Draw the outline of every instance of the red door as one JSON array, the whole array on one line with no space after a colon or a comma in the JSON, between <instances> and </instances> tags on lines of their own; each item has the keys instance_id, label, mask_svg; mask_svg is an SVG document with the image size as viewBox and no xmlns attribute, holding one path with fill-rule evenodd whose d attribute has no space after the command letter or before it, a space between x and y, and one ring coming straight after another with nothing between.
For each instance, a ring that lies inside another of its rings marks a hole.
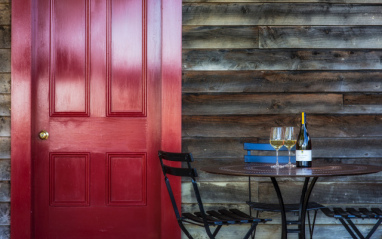
<instances>
[{"instance_id":1,"label":"red door","mask_svg":"<svg viewBox=\"0 0 382 239\"><path fill-rule=\"evenodd\" d=\"M32 72L32 127L33 221L32 229L36 239L75 239L160 238L161 228L161 176L158 167L157 151L161 144L161 48L161 17L159 1L145 0L38 0L35 5L36 15ZM40 130L50 133L46 140L38 137Z\"/></svg>"}]
</instances>

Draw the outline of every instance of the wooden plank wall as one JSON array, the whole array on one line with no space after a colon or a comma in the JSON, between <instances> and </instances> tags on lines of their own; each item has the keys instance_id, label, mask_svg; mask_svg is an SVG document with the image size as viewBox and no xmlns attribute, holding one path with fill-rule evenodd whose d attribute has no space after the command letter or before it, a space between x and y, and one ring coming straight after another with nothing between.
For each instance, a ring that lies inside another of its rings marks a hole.
<instances>
[{"instance_id":1,"label":"wooden plank wall","mask_svg":"<svg viewBox=\"0 0 382 239\"><path fill-rule=\"evenodd\" d=\"M10 223L10 150L10 117L11 99L10 95L11 81L11 35L11 7L10 0L0 0L0 238L5 239L10 238L10 231L9 227Z\"/></svg>"},{"instance_id":2,"label":"wooden plank wall","mask_svg":"<svg viewBox=\"0 0 382 239\"><path fill-rule=\"evenodd\" d=\"M382 2L377 0L306 0L183 0L183 152L193 152L197 168L211 161L226 165L229 160L243 160L243 142L268 142L269 128L273 126L299 125L301 110L307 113L308 129L312 139L313 155L323 161L341 163L362 163L382 165ZM382 173L374 175L320 179L311 198L327 205L382 206ZM210 175L201 172L199 180L204 201L209 206L217 208L223 205L232 205L246 210L247 190L247 178ZM338 222L319 213L314 236L318 239L339 238L351 238ZM254 182L252 197L259 201L276 201L274 190L268 178ZM280 228L279 214L265 214L261 216L273 218L273 222L258 227L257 238L268 239L279 238ZM290 180L284 179L280 185L288 201L293 201L302 186L301 180ZM195 201L192 196L190 184L183 181L183 210L195 209ZM229 239L242 238L247 228L238 226L223 229L219 238ZM362 231L370 228L370 221L360 220ZM202 229L190 226L190 230L203 238ZM378 230L375 238L382 237L382 230Z\"/></svg>"}]
</instances>

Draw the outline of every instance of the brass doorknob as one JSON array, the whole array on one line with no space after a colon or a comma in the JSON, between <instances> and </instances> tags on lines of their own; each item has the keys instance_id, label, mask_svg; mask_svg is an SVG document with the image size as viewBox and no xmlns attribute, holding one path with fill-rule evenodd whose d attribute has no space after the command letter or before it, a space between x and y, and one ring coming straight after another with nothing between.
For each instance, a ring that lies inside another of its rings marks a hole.
<instances>
[{"instance_id":1,"label":"brass doorknob","mask_svg":"<svg viewBox=\"0 0 382 239\"><path fill-rule=\"evenodd\" d=\"M42 140L44 140L48 139L49 135L50 134L46 131L42 130L39 134L39 138Z\"/></svg>"}]
</instances>

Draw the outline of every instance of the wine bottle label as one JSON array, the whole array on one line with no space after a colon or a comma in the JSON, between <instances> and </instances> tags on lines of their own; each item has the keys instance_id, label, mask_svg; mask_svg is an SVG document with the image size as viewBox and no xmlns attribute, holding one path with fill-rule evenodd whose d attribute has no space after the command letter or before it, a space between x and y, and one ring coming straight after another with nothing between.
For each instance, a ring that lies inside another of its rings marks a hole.
<instances>
[{"instance_id":1,"label":"wine bottle label","mask_svg":"<svg viewBox=\"0 0 382 239\"><path fill-rule=\"evenodd\" d=\"M308 168L297 168L296 173L296 175L312 175L312 169Z\"/></svg>"},{"instance_id":2,"label":"wine bottle label","mask_svg":"<svg viewBox=\"0 0 382 239\"><path fill-rule=\"evenodd\" d=\"M312 150L296 150L296 161L312 161Z\"/></svg>"}]
</instances>

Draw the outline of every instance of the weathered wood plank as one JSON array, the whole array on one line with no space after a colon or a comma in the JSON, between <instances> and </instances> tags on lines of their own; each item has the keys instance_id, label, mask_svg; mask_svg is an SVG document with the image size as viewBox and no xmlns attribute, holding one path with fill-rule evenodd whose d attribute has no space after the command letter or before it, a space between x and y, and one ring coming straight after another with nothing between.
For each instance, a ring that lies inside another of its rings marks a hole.
<instances>
[{"instance_id":1,"label":"weathered wood plank","mask_svg":"<svg viewBox=\"0 0 382 239\"><path fill-rule=\"evenodd\" d=\"M201 48L259 48L258 33L258 27L252 26L183 26L182 33L182 49Z\"/></svg>"},{"instance_id":2,"label":"weathered wood plank","mask_svg":"<svg viewBox=\"0 0 382 239\"><path fill-rule=\"evenodd\" d=\"M0 26L0 48L10 48L11 46L11 27L9 26Z\"/></svg>"},{"instance_id":3,"label":"weathered wood plank","mask_svg":"<svg viewBox=\"0 0 382 239\"><path fill-rule=\"evenodd\" d=\"M382 57L382 50L353 50L349 51L343 50L296 50L286 49L282 51L273 49L222 49L218 50L212 49L200 49L196 50L183 50L182 61L183 59L183 70L211 71L230 70L321 70L378 70L382 68L382 64L380 60Z\"/></svg>"},{"instance_id":4,"label":"weathered wood plank","mask_svg":"<svg viewBox=\"0 0 382 239\"><path fill-rule=\"evenodd\" d=\"M3 93L10 93L11 85L11 74L9 73L0 73L0 94Z\"/></svg>"},{"instance_id":5,"label":"weathered wood plank","mask_svg":"<svg viewBox=\"0 0 382 239\"><path fill-rule=\"evenodd\" d=\"M382 149L380 146L382 143L382 138L313 138L312 135L313 157L320 158L357 158L361 159L364 158L382 158ZM187 138L183 137L182 146L182 152L192 152L196 158L243 158L246 153L243 149L243 142L254 142L249 139L241 138ZM268 137L258 141L264 143L269 142Z\"/></svg>"},{"instance_id":6,"label":"weathered wood plank","mask_svg":"<svg viewBox=\"0 0 382 239\"><path fill-rule=\"evenodd\" d=\"M313 113L319 113L336 112L342 109L343 105L343 94L265 94L267 95L259 94L184 94L182 98L182 115L235 115L242 114L246 115L251 114L296 114L302 111Z\"/></svg>"},{"instance_id":7,"label":"weathered wood plank","mask_svg":"<svg viewBox=\"0 0 382 239\"><path fill-rule=\"evenodd\" d=\"M359 49L363 48L368 49L374 48L375 49L382 48L382 26L344 27L332 27L328 26L322 27L314 27L306 26L302 27L298 26L292 27L282 27L262 26L259 31L259 47L262 48L334 48Z\"/></svg>"},{"instance_id":8,"label":"weathered wood plank","mask_svg":"<svg viewBox=\"0 0 382 239\"><path fill-rule=\"evenodd\" d=\"M345 94L344 97L344 104L349 105L381 105L382 103L382 94Z\"/></svg>"},{"instance_id":9,"label":"weathered wood plank","mask_svg":"<svg viewBox=\"0 0 382 239\"><path fill-rule=\"evenodd\" d=\"M230 182L199 182L198 184L202 200L205 203L212 203L216 202L223 203L242 203L248 200L248 187L246 182L236 182L232 181ZM182 203L197 203L194 193L192 183L188 183L182 182ZM257 198L257 190L252 190L252 197ZM256 182L253 183L256 184Z\"/></svg>"},{"instance_id":10,"label":"weathered wood plank","mask_svg":"<svg viewBox=\"0 0 382 239\"><path fill-rule=\"evenodd\" d=\"M10 137L0 137L0 159L9 159L11 154L11 142Z\"/></svg>"},{"instance_id":11,"label":"weathered wood plank","mask_svg":"<svg viewBox=\"0 0 382 239\"><path fill-rule=\"evenodd\" d=\"M10 226L0 226L0 238L3 239L10 239Z\"/></svg>"},{"instance_id":12,"label":"weathered wood plank","mask_svg":"<svg viewBox=\"0 0 382 239\"><path fill-rule=\"evenodd\" d=\"M10 225L10 203L0 203L0 224L1 226L6 225ZM1 235L0 233L0 238L2 238Z\"/></svg>"},{"instance_id":13,"label":"weathered wood plank","mask_svg":"<svg viewBox=\"0 0 382 239\"><path fill-rule=\"evenodd\" d=\"M313 4L309 3L184 3L182 8L183 20L183 25L263 25L267 26L274 25L288 26L293 25L317 25L321 26L326 25L382 25L382 6L371 4L342 4L320 3Z\"/></svg>"},{"instance_id":14,"label":"weathered wood plank","mask_svg":"<svg viewBox=\"0 0 382 239\"><path fill-rule=\"evenodd\" d=\"M269 137L269 129L273 126L294 126L299 127L301 118L300 114L278 114L276 115L236 115L230 116L226 115L212 116L189 116L183 115L182 120L182 131L183 137L250 137L265 138ZM327 114L319 115L312 115L308 114L307 117L309 132L312 137L319 138L335 138L343 137L347 138L374 137L382 137L382 117L379 115L331 115Z\"/></svg>"},{"instance_id":15,"label":"weathered wood plank","mask_svg":"<svg viewBox=\"0 0 382 239\"><path fill-rule=\"evenodd\" d=\"M0 63L1 61L0 68L0 73L4 73L12 71L11 70L11 50L9 49L0 49Z\"/></svg>"},{"instance_id":16,"label":"weathered wood plank","mask_svg":"<svg viewBox=\"0 0 382 239\"><path fill-rule=\"evenodd\" d=\"M4 0L2 0L0 6L0 25L10 25L11 23L11 9L10 4L4 3L3 4Z\"/></svg>"},{"instance_id":17,"label":"weathered wood plank","mask_svg":"<svg viewBox=\"0 0 382 239\"><path fill-rule=\"evenodd\" d=\"M9 94L0 94L0 116L10 116L11 102L11 95Z\"/></svg>"},{"instance_id":18,"label":"weathered wood plank","mask_svg":"<svg viewBox=\"0 0 382 239\"><path fill-rule=\"evenodd\" d=\"M0 136L11 136L11 131L10 124L11 126L11 121L10 117L6 116L8 117L0 117Z\"/></svg>"},{"instance_id":19,"label":"weathered wood plank","mask_svg":"<svg viewBox=\"0 0 382 239\"><path fill-rule=\"evenodd\" d=\"M380 203L382 202L382 198L381 183L357 182L348 183L346 182L321 182L318 180L312 192L311 200L325 204L357 204ZM289 203L299 201L299 198L303 183L301 182L281 182L279 185L283 196L284 202ZM278 201L276 193L271 182L259 182L259 190L258 188L259 202L279 203Z\"/></svg>"},{"instance_id":20,"label":"weathered wood plank","mask_svg":"<svg viewBox=\"0 0 382 239\"><path fill-rule=\"evenodd\" d=\"M334 92L382 92L382 71L183 71L182 77L183 81L182 88L182 93L211 93L224 92L229 93L240 92L244 92L248 93L253 92L263 93L284 92L327 92L325 93Z\"/></svg>"},{"instance_id":21,"label":"weathered wood plank","mask_svg":"<svg viewBox=\"0 0 382 239\"><path fill-rule=\"evenodd\" d=\"M10 163L10 159L0 159L0 180L3 181L10 181L10 169L11 165Z\"/></svg>"},{"instance_id":22,"label":"weathered wood plank","mask_svg":"<svg viewBox=\"0 0 382 239\"><path fill-rule=\"evenodd\" d=\"M182 144L182 152L191 152L195 157L200 158L222 158L220 159L229 158L244 158L245 151L243 149L243 142L256 142L257 139L250 138L252 139L244 138L187 138L183 137Z\"/></svg>"},{"instance_id":23,"label":"weathered wood plank","mask_svg":"<svg viewBox=\"0 0 382 239\"><path fill-rule=\"evenodd\" d=\"M0 184L0 202L10 202L10 182L8 181L1 181Z\"/></svg>"}]
</instances>

